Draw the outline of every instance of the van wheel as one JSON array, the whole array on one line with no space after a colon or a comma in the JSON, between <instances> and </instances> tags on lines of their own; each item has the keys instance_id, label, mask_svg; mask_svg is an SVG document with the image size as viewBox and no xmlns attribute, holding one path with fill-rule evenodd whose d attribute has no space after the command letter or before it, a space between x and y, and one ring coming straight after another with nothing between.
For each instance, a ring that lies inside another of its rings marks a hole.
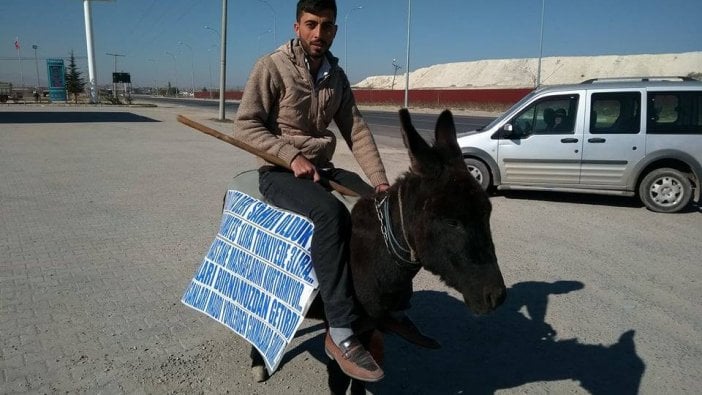
<instances>
[{"instance_id":1,"label":"van wheel","mask_svg":"<svg viewBox=\"0 0 702 395\"><path fill-rule=\"evenodd\" d=\"M482 161L472 158L465 158L464 161L468 169L471 174L478 182L483 190L487 191L491 184L491 176L487 167Z\"/></svg>"},{"instance_id":2,"label":"van wheel","mask_svg":"<svg viewBox=\"0 0 702 395\"><path fill-rule=\"evenodd\" d=\"M641 200L648 209L655 212L670 213L679 211L685 207L689 203L692 193L692 188L690 180L681 172L675 169L669 168L659 168L648 173L643 179L639 187L639 196Z\"/></svg>"}]
</instances>

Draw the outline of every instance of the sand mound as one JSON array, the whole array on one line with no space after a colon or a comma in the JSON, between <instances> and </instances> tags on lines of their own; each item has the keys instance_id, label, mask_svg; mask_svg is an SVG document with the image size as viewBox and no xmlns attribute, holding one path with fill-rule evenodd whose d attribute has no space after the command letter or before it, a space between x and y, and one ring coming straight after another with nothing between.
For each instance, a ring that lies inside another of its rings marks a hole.
<instances>
[{"instance_id":1,"label":"sand mound","mask_svg":"<svg viewBox=\"0 0 702 395\"><path fill-rule=\"evenodd\" d=\"M547 57L542 59L541 82L546 85L572 83L576 83L593 78L647 76L687 76L693 74L702 74L702 52L689 52L685 53L645 55L621 55L566 57ZM504 59L440 64L418 69L410 73L409 88L478 88L491 87L510 88L533 87L537 78L538 58L528 58L526 59ZM353 86L359 88L390 89L393 82L393 75L368 77ZM395 78L394 89L405 89L405 74L398 74Z\"/></svg>"}]
</instances>

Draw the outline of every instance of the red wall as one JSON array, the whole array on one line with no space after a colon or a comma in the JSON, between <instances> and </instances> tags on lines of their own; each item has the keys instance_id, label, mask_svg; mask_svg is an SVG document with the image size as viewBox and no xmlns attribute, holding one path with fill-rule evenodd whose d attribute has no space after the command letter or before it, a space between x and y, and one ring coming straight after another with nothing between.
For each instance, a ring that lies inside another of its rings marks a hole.
<instances>
[{"instance_id":1,"label":"red wall","mask_svg":"<svg viewBox=\"0 0 702 395\"><path fill-rule=\"evenodd\" d=\"M408 100L412 105L430 107L463 107L471 105L509 105L518 101L533 89L527 88L518 89L413 89L408 91ZM358 104L402 105L404 101L404 90L354 89L354 94ZM242 91L227 91L225 98L229 100L241 100ZM195 98L210 98L210 92L196 92ZM218 92L211 92L213 98L218 99Z\"/></svg>"}]
</instances>

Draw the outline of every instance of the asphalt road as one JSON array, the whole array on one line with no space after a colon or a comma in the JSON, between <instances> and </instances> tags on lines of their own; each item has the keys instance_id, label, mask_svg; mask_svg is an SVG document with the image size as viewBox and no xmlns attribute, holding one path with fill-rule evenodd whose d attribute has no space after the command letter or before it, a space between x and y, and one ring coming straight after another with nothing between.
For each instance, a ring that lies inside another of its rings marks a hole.
<instances>
[{"instance_id":1,"label":"asphalt road","mask_svg":"<svg viewBox=\"0 0 702 395\"><path fill-rule=\"evenodd\" d=\"M399 127L399 118L396 111L392 110L377 111L364 106L361 112L375 136L380 136L401 139L397 141L387 141L393 148L403 148ZM219 109L219 102L215 100L204 100L180 98L172 98L145 96L135 96L141 101L156 103L160 105L167 105L188 107L210 110ZM434 126L438 110L421 111L412 114L413 123L421 135L430 142L433 138ZM457 113L453 117L458 132L474 130L489 123L493 118L484 116L464 115ZM225 117L233 118L238 108L238 102L228 101L225 105Z\"/></svg>"},{"instance_id":2,"label":"asphalt road","mask_svg":"<svg viewBox=\"0 0 702 395\"><path fill-rule=\"evenodd\" d=\"M251 382L247 344L224 327L178 302L213 239L220 220L221 197L232 174L256 164L251 156L175 122L178 113L222 130L232 126L211 121L217 110L175 106L115 107L0 105L0 393L171 393L328 394L321 323L307 320L277 371L266 384ZM676 215L648 212L635 198L536 193L493 195L491 225L499 263L508 288L507 302L491 315L475 316L461 303L460 296L425 270L417 275L410 314L423 331L443 343L441 350L422 350L387 335L385 361L386 379L367 387L373 394L521 394L525 393L664 394L699 394L702 374L702 267L702 214L698 207ZM385 144L396 137L377 139L391 179L407 169L408 159L405 150ZM339 143L336 165L357 170L348 150ZM392 114L382 120L392 129Z\"/></svg>"}]
</instances>

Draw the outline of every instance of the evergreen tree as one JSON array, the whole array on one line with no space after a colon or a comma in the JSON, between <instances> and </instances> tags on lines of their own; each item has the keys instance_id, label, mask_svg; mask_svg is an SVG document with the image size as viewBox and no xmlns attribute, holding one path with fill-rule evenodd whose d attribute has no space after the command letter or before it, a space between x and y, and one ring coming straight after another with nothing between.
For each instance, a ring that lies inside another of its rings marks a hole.
<instances>
[{"instance_id":1,"label":"evergreen tree","mask_svg":"<svg viewBox=\"0 0 702 395\"><path fill-rule=\"evenodd\" d=\"M75 62L74 52L71 49L69 64L65 76L65 85L66 89L69 94L73 94L74 98L74 101L77 105L78 99L78 95L83 92L86 84L81 76L82 73L79 71Z\"/></svg>"}]
</instances>

